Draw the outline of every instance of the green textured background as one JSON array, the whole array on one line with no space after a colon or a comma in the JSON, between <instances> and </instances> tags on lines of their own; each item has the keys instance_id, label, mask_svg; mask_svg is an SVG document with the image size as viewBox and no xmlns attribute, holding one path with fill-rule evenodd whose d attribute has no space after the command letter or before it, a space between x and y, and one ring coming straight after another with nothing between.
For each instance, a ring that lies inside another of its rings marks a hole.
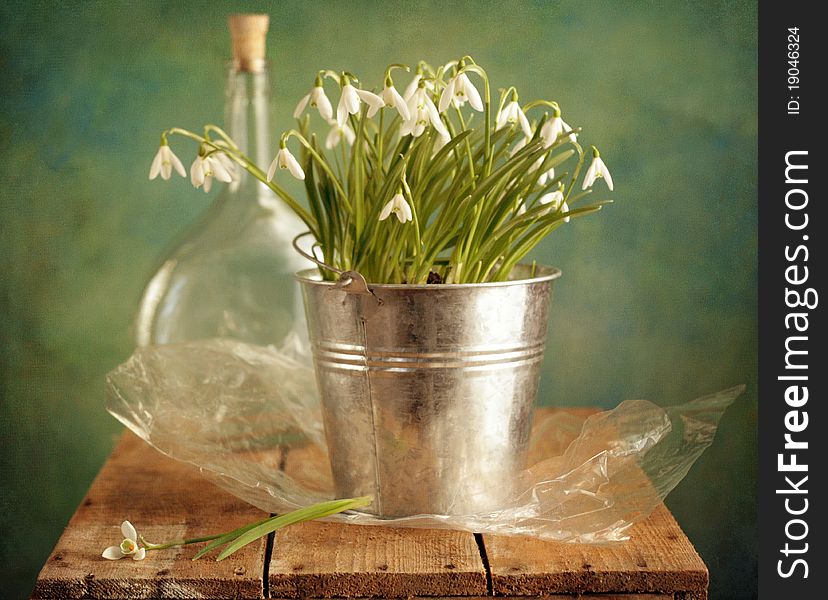
<instances>
[{"instance_id":1,"label":"green textured background","mask_svg":"<svg viewBox=\"0 0 828 600\"><path fill-rule=\"evenodd\" d=\"M263 10L273 15L268 48L273 59L280 130L318 67L347 68L378 84L386 62L444 61L468 52L487 68L497 84L516 83L524 98L553 97L560 101L570 123L586 125L585 142L598 142L616 181L615 206L558 231L535 254L565 270L554 301L554 322L542 390L547 402L608 407L630 397L671 404L739 383L749 384L746 393L724 418L718 438L667 502L712 570L712 598L750 598L756 594L756 255L757 15L753 2L636 3L616 2L441 2L103 3L5 2L0 7L2 112L0 116L0 182L2 230L0 241L0 464L2 471L0 550L4 597L27 594L44 559L115 441L119 426L104 410L104 374L131 353L131 324L141 287L164 246L205 208L210 199L181 181L165 185L146 181L159 130L173 124L194 127L223 115L223 60L230 51L224 16L238 10Z\"/></svg>"}]
</instances>

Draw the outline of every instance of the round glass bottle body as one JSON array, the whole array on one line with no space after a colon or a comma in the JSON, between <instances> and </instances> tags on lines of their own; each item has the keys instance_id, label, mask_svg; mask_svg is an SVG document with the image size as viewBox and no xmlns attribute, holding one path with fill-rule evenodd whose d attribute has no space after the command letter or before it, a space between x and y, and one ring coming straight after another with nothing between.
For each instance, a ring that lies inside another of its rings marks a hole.
<instances>
[{"instance_id":1,"label":"round glass bottle body","mask_svg":"<svg viewBox=\"0 0 828 600\"><path fill-rule=\"evenodd\" d=\"M297 216L262 183L238 167L238 180L224 186L216 199L161 263L144 290L136 322L136 337L139 345L172 343L219 337L227 337L258 344L280 346L292 335L304 336L303 312L298 285L292 275L310 264L292 249L292 240L305 229ZM227 70L226 126L231 139L260 166L267 165L273 156L270 140L270 85L267 66L256 72L242 70L232 63Z\"/></svg>"}]
</instances>

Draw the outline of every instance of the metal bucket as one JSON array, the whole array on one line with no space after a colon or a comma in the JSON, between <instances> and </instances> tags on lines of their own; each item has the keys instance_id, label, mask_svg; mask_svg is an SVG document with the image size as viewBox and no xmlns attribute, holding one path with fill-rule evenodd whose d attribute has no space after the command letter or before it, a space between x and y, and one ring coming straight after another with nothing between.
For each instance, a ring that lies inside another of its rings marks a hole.
<instances>
[{"instance_id":1,"label":"metal bucket","mask_svg":"<svg viewBox=\"0 0 828 600\"><path fill-rule=\"evenodd\" d=\"M514 495L514 478L523 469L546 337L547 317L553 279L560 277L560 270L537 266L531 279L529 266L520 265L513 270L513 280L501 283L416 285L369 284L370 292L356 293L332 282L322 282L315 269L297 274L302 289L335 488L338 498L371 495L376 499L369 510L381 516L396 517L420 514L471 515L498 509Z\"/></svg>"}]
</instances>

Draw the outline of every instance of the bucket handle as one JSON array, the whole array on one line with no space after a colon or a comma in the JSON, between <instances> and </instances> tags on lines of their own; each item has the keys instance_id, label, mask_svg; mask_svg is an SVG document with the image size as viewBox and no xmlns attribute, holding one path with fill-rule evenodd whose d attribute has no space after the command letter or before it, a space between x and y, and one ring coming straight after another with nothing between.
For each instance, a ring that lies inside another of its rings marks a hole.
<instances>
[{"instance_id":1,"label":"bucket handle","mask_svg":"<svg viewBox=\"0 0 828 600\"><path fill-rule=\"evenodd\" d=\"M367 282L363 275L356 271L344 271L336 268L320 260L314 255L306 252L300 248L298 241L302 238L313 234L310 230L298 235L293 239L292 244L294 248L298 253L318 266L337 274L339 278L333 289L340 289L350 293L359 294L369 294L375 298L380 306L383 302L368 286Z\"/></svg>"}]
</instances>

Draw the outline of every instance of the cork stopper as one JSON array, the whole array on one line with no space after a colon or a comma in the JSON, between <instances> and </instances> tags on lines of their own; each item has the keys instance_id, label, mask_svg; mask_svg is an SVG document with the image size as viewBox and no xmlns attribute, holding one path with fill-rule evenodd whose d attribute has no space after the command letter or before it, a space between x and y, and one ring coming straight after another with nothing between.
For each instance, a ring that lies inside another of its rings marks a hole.
<instances>
[{"instance_id":1,"label":"cork stopper","mask_svg":"<svg viewBox=\"0 0 828 600\"><path fill-rule=\"evenodd\" d=\"M266 36L269 26L269 16L265 14L235 14L228 17L228 23L231 34L234 61L239 70L253 72L262 70L265 63Z\"/></svg>"}]
</instances>

